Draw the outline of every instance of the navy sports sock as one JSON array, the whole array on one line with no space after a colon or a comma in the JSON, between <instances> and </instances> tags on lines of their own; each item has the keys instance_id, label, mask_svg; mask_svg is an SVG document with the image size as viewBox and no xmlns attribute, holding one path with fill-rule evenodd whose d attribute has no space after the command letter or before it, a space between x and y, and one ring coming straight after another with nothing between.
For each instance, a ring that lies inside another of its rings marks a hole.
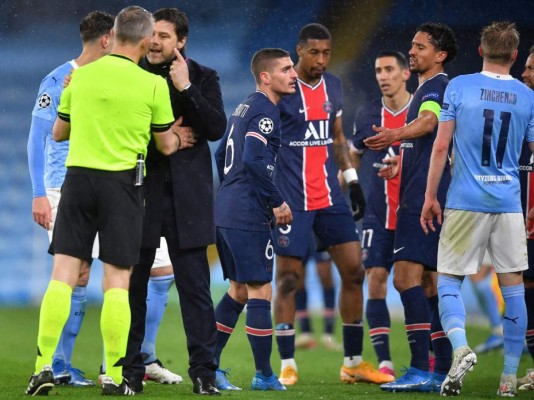
<instances>
[{"instance_id":1,"label":"navy sports sock","mask_svg":"<svg viewBox=\"0 0 534 400\"><path fill-rule=\"evenodd\" d=\"M67 321L63 329L60 341L54 357L55 359L58 354L59 358L63 358L67 364L71 363L72 354L76 339L80 331L85 314L87 300L86 293L86 287L78 286L72 291L70 313Z\"/></svg>"},{"instance_id":2,"label":"navy sports sock","mask_svg":"<svg viewBox=\"0 0 534 400\"><path fill-rule=\"evenodd\" d=\"M303 333L311 333L312 331L311 324L307 308L307 291L305 287L296 291L295 297L295 301L296 313L295 315L301 331Z\"/></svg>"},{"instance_id":3,"label":"navy sports sock","mask_svg":"<svg viewBox=\"0 0 534 400\"><path fill-rule=\"evenodd\" d=\"M335 288L323 288L324 310L323 314L324 322L324 333L332 335L334 331L336 311L335 302Z\"/></svg>"},{"instance_id":4,"label":"navy sports sock","mask_svg":"<svg viewBox=\"0 0 534 400\"><path fill-rule=\"evenodd\" d=\"M366 306L366 317L369 327L369 335L379 362L391 360L389 342L390 329L391 325L390 316L386 301L385 299L368 299Z\"/></svg>"},{"instance_id":5,"label":"navy sports sock","mask_svg":"<svg viewBox=\"0 0 534 400\"><path fill-rule=\"evenodd\" d=\"M356 320L351 324L347 323L343 323L342 328L343 332L344 357L361 356L363 347L363 320Z\"/></svg>"},{"instance_id":6,"label":"navy sports sock","mask_svg":"<svg viewBox=\"0 0 534 400\"><path fill-rule=\"evenodd\" d=\"M435 357L435 361L434 372L445 376L449 371L452 364L453 350L449 340L443 329L440 319L438 304L438 295L427 298L427 299L431 317L431 337L432 345Z\"/></svg>"},{"instance_id":7,"label":"navy sports sock","mask_svg":"<svg viewBox=\"0 0 534 400\"><path fill-rule=\"evenodd\" d=\"M521 356L526 333L527 321L526 309L523 283L518 285L505 287L501 286L501 290L505 305L505 313L503 318L504 338L504 367L503 374L507 374L516 375L518 366Z\"/></svg>"},{"instance_id":8,"label":"navy sports sock","mask_svg":"<svg viewBox=\"0 0 534 400\"><path fill-rule=\"evenodd\" d=\"M168 300L168 295L170 288L174 282L174 275L170 274L165 276L151 277L149 280L147 289L145 331L145 336L141 347L141 351L145 364L153 363L156 359L155 344L158 330L166 308Z\"/></svg>"},{"instance_id":9,"label":"navy sports sock","mask_svg":"<svg viewBox=\"0 0 534 400\"><path fill-rule=\"evenodd\" d=\"M215 309L215 316L217 327L217 338L214 356L216 363L220 364L220 360L221 354L234 329L240 314L243 311L244 305L236 301L227 293L225 293L219 302Z\"/></svg>"},{"instance_id":10,"label":"navy sports sock","mask_svg":"<svg viewBox=\"0 0 534 400\"><path fill-rule=\"evenodd\" d=\"M473 284L474 291L477 297L480 306L485 315L488 317L490 324L492 328L499 327L502 325L502 318L500 314L498 304L495 293L493 290L491 282L492 280L492 273L482 280Z\"/></svg>"},{"instance_id":11,"label":"navy sports sock","mask_svg":"<svg viewBox=\"0 0 534 400\"><path fill-rule=\"evenodd\" d=\"M528 349L533 361L534 361L534 288L525 288L525 301L527 309L527 314L528 318L527 327L526 340Z\"/></svg>"},{"instance_id":12,"label":"navy sports sock","mask_svg":"<svg viewBox=\"0 0 534 400\"><path fill-rule=\"evenodd\" d=\"M269 378L273 374L270 363L270 357L272 350L272 335L273 331L271 315L271 304L268 300L260 299L249 299L247 303L246 330L248 339L252 349L255 363L256 371Z\"/></svg>"},{"instance_id":13,"label":"navy sports sock","mask_svg":"<svg viewBox=\"0 0 534 400\"><path fill-rule=\"evenodd\" d=\"M400 295L404 308L406 330L411 353L411 359L410 366L425 371L429 371L429 363L428 359L429 353L430 329L431 326L429 318L430 316L427 302L424 295L423 290L421 286L415 286L401 293Z\"/></svg>"},{"instance_id":14,"label":"navy sports sock","mask_svg":"<svg viewBox=\"0 0 534 400\"><path fill-rule=\"evenodd\" d=\"M281 360L294 358L295 350L295 332L293 324L285 323L280 323L275 326L275 333L277 345Z\"/></svg>"}]
</instances>

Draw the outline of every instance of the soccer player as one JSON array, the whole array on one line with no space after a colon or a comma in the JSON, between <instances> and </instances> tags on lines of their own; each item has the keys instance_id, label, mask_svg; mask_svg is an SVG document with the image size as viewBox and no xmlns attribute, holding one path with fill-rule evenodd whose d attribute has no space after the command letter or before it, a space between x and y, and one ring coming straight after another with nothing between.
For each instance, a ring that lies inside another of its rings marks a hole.
<instances>
[{"instance_id":1,"label":"soccer player","mask_svg":"<svg viewBox=\"0 0 534 400\"><path fill-rule=\"evenodd\" d=\"M94 61L109 53L111 49L110 31L113 26L113 16L100 12L91 12L83 18L80 24L80 33L83 47L80 55L75 59L65 63L52 71L42 80L33 112L27 147L29 167L33 191L32 210L34 221L47 230L50 242L62 185L66 174L65 161L68 151L69 142L55 142L52 137L52 128L57 115L57 111L65 77L71 74L74 69ZM84 373L71 365L73 349L85 315L86 301L86 289L90 272L90 262L82 262L79 279L72 293L72 301L71 310L52 361L55 384L59 385L67 383L74 386L93 386L94 382L84 377ZM93 250L93 258L99 257L96 246Z\"/></svg>"},{"instance_id":2,"label":"soccer player","mask_svg":"<svg viewBox=\"0 0 534 400\"><path fill-rule=\"evenodd\" d=\"M283 98L279 105L281 115L283 135L274 176L275 183L294 212L294 224L273 229L276 263L275 334L282 363L280 380L283 384L292 385L297 382L298 374L295 358L295 293L304 268L303 261L307 254L309 234L313 231L320 242L318 249L328 251L339 271L341 280L339 307L343 326L344 361L340 371L340 380L351 384L358 381L379 383L391 381L391 377L381 373L362 360L363 332L363 295L362 288L364 273L361 263L361 249L353 218L358 219L363 216L365 203L362 190L358 182L356 171L351 164L347 143L342 126L342 113L343 97L341 80L326 71L330 60L332 44L330 32L322 24L312 23L301 28L296 48L299 59L295 68L298 74L297 94ZM337 178L338 170L342 170L350 191L353 216L345 200Z\"/></svg>"},{"instance_id":3,"label":"soccer player","mask_svg":"<svg viewBox=\"0 0 534 400\"><path fill-rule=\"evenodd\" d=\"M437 252L439 231L426 236L419 228L420 210L424 201L424 195L432 145L436 136L439 113L448 79L444 72L444 65L456 56L457 46L453 31L445 24L426 23L417 28L409 54L410 72L418 74L419 86L409 107L406 126L394 130L383 127L373 128L378 133L364 140L367 147L373 150L385 149L394 142L401 140L401 177L393 255L395 272L394 285L400 294L404 309L406 330L411 353L410 369L395 381L381 386L385 391L439 391L439 387L450 367L452 356L452 349L439 321L438 303L436 283ZM450 177L450 170L446 168L439 189L439 198L444 200ZM435 356L434 374L429 373L429 357L430 337Z\"/></svg>"},{"instance_id":4,"label":"soccer player","mask_svg":"<svg viewBox=\"0 0 534 400\"><path fill-rule=\"evenodd\" d=\"M530 233L527 238L528 254L528 261L529 269L523 272L523 276L525 288L525 299L528 317L526 339L527 347L534 363L534 234ZM523 212L526 216L528 209L534 205L534 185L533 158L529 146L525 143L522 150L520 160L520 172L521 194ZM524 71L522 75L523 81L530 89L534 90L534 45L529 49L529 55L526 61ZM534 390L534 368L528 368L524 377L518 379L518 390Z\"/></svg>"},{"instance_id":5,"label":"soccer player","mask_svg":"<svg viewBox=\"0 0 534 400\"><path fill-rule=\"evenodd\" d=\"M72 292L79 277L81 265L91 259L91 252L97 231L99 235L99 257L104 263L103 287L104 295L101 319L101 328L105 351L107 376L103 380L102 393L106 395L133 395L122 375L122 360L125 356L130 322L128 291L131 266L138 262L142 231L143 191L139 184L144 170L136 170L137 160L146 154L151 129L159 150L168 155L179 149L191 146L191 141L180 140L173 132L173 118L167 86L164 80L139 68L136 64L147 51L154 24L153 16L142 8L134 6L123 9L117 16L111 34L113 45L111 54L74 71L69 86L63 91L53 131L54 141L70 140L69 151L66 161L67 171L58 208L50 252L54 252L54 266L50 282L41 305L35 371L31 377L26 391L27 395L46 395L55 385L50 363L70 312Z\"/></svg>"},{"instance_id":6,"label":"soccer player","mask_svg":"<svg viewBox=\"0 0 534 400\"><path fill-rule=\"evenodd\" d=\"M388 276L391 271L396 220L396 212L399 200L399 177L387 180L382 179L377 173L383 166L383 160L399 155L400 141L393 142L389 147L382 150L367 150L364 141L367 137L374 136L373 125L394 129L404 126L412 97L406 88L406 83L410 76L408 61L402 53L395 51L383 51L375 58L375 76L383 97L368 102L358 110L354 124L354 135L352 141L357 163L367 206L362 222L362 259L366 272L368 287L368 299L365 307L371 341L379 361L379 371L394 377L395 373L390 354L389 337L391 324L389 312L386 302Z\"/></svg>"},{"instance_id":7,"label":"soccer player","mask_svg":"<svg viewBox=\"0 0 534 400\"><path fill-rule=\"evenodd\" d=\"M218 191L215 206L215 219L217 230L217 246L225 278L230 280L230 288L217 305L216 314L218 332L216 358L219 362L221 353L236 324L243 307L247 305L246 330L254 358L256 372L251 384L251 390L286 390L273 372L270 363L273 332L271 314L272 281L274 252L272 242L271 223L286 225L292 222L291 211L271 179L280 143L281 124L279 111L276 106L284 95L295 93L296 75L289 53L280 49L262 49L252 57L251 70L256 82L256 91L239 104L230 118L227 130L215 154L221 186ZM223 371L218 370L216 384L221 390L240 390L228 382Z\"/></svg>"},{"instance_id":8,"label":"soccer player","mask_svg":"<svg viewBox=\"0 0 534 400\"><path fill-rule=\"evenodd\" d=\"M424 204L421 212L420 223L426 233L436 230L434 217L441 226L442 214L438 188L449 154L450 142L454 143L454 161L452 178L445 205L444 221L439 242L438 263L438 288L440 313L443 326L454 348L454 361L441 388L441 396L459 395L465 374L477 363L477 356L468 346L465 329L465 309L460 290L465 275L476 273L487 248L492 259L505 303L504 328L504 365L497 394L501 397L514 397L516 390L516 374L522 352L527 322L522 271L528 269L526 238L521 206L519 175L519 158L525 137L534 153L534 96L531 90L508 74L518 55L519 34L514 23L495 22L482 29L479 52L483 59L482 73L458 76L451 81L445 92L437 137L433 147Z\"/></svg>"}]
</instances>

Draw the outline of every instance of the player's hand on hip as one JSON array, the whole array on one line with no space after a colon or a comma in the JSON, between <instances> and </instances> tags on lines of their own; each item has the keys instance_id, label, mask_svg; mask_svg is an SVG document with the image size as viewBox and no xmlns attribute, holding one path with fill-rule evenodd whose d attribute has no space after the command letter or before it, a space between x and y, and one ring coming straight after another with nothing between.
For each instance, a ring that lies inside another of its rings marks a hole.
<instances>
[{"instance_id":1,"label":"player's hand on hip","mask_svg":"<svg viewBox=\"0 0 534 400\"><path fill-rule=\"evenodd\" d=\"M434 225L434 218L436 218L438 224L442 226L442 213L440 205L437 199L426 199L421 212L420 223L423 230L425 234L429 234L429 228L432 232L436 232L436 228Z\"/></svg>"},{"instance_id":2,"label":"player's hand on hip","mask_svg":"<svg viewBox=\"0 0 534 400\"><path fill-rule=\"evenodd\" d=\"M179 51L175 47L174 51L176 58L171 65L169 74L173 83L173 84L178 91L182 91L186 86L190 84L189 77L189 73L187 64L185 60Z\"/></svg>"},{"instance_id":3,"label":"player's hand on hip","mask_svg":"<svg viewBox=\"0 0 534 400\"><path fill-rule=\"evenodd\" d=\"M179 138L179 143L178 150L193 147L197 140L191 127L187 127L181 126L183 119L182 117L179 117L171 127L172 132Z\"/></svg>"},{"instance_id":4,"label":"player's hand on hip","mask_svg":"<svg viewBox=\"0 0 534 400\"><path fill-rule=\"evenodd\" d=\"M34 197L32 204L32 210L33 218L36 223L41 226L47 230L50 230L52 225L52 210L48 199L45 195L40 197Z\"/></svg>"},{"instance_id":5,"label":"player's hand on hip","mask_svg":"<svg viewBox=\"0 0 534 400\"><path fill-rule=\"evenodd\" d=\"M360 220L364 215L366 206L365 199L363 192L359 183L357 182L353 182L348 185L349 189L349 193L351 209L352 214L354 221Z\"/></svg>"},{"instance_id":6,"label":"player's hand on hip","mask_svg":"<svg viewBox=\"0 0 534 400\"><path fill-rule=\"evenodd\" d=\"M276 225L288 225L292 223L293 218L291 210L289 206L285 201L281 206L274 208L273 209L273 213L275 217L276 221Z\"/></svg>"}]
</instances>

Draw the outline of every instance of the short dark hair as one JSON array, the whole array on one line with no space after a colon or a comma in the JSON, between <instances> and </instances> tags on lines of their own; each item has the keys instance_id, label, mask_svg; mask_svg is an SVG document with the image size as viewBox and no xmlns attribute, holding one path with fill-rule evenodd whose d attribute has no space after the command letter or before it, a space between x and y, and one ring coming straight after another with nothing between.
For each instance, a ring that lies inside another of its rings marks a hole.
<instances>
[{"instance_id":1,"label":"short dark hair","mask_svg":"<svg viewBox=\"0 0 534 400\"><path fill-rule=\"evenodd\" d=\"M259 76L261 72L271 71L273 67L273 61L283 58L290 57L289 53L283 49L275 48L265 48L256 52L253 56L251 62L251 71L257 84L260 82Z\"/></svg>"},{"instance_id":2,"label":"short dark hair","mask_svg":"<svg viewBox=\"0 0 534 400\"><path fill-rule=\"evenodd\" d=\"M512 61L512 54L518 49L520 36L514 23L506 21L501 21L499 22L494 22L482 29L481 34L481 45L484 58L496 63L502 63L507 64Z\"/></svg>"},{"instance_id":3,"label":"short dark hair","mask_svg":"<svg viewBox=\"0 0 534 400\"><path fill-rule=\"evenodd\" d=\"M173 24L175 28L175 32L178 40L180 40L188 36L189 28L189 24L188 19L186 13L176 8L163 8L154 12L153 15L156 22L161 20L169 22Z\"/></svg>"},{"instance_id":4,"label":"short dark hair","mask_svg":"<svg viewBox=\"0 0 534 400\"><path fill-rule=\"evenodd\" d=\"M104 35L109 34L114 24L114 17L108 13L97 11L93 11L85 16L80 23L79 27L81 38L83 43L90 42L98 39Z\"/></svg>"},{"instance_id":5,"label":"short dark hair","mask_svg":"<svg viewBox=\"0 0 534 400\"><path fill-rule=\"evenodd\" d=\"M394 57L396 60L398 64L401 69L408 69L409 65L406 56L402 53L398 51L396 51L386 50L381 52L377 55L376 59L386 57Z\"/></svg>"},{"instance_id":6,"label":"short dark hair","mask_svg":"<svg viewBox=\"0 0 534 400\"><path fill-rule=\"evenodd\" d=\"M298 44L305 45L309 39L316 40L331 40L331 35L328 29L324 25L317 23L308 24L301 28L298 39Z\"/></svg>"},{"instance_id":7,"label":"short dark hair","mask_svg":"<svg viewBox=\"0 0 534 400\"><path fill-rule=\"evenodd\" d=\"M454 33L450 27L444 24L438 23L424 23L417 28L417 32L423 32L429 35L429 40L438 50L447 52L447 56L443 62L443 65L451 61L455 58L458 51L458 45Z\"/></svg>"}]
</instances>

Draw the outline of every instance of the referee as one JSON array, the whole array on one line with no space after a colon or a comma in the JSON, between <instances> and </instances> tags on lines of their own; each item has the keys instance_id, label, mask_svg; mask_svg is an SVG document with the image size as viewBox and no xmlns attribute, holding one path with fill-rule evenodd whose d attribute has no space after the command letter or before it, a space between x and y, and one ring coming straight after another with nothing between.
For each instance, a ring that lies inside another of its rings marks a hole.
<instances>
[{"instance_id":1,"label":"referee","mask_svg":"<svg viewBox=\"0 0 534 400\"><path fill-rule=\"evenodd\" d=\"M99 257L104 262L104 275L102 284L104 295L101 318L101 328L105 352L107 376L103 380L102 395L126 395L133 394L122 374L121 360L125 355L131 316L128 301L128 288L132 266L138 262L141 241L143 210L143 191L136 179L135 168L138 160L145 156L152 131L157 148L166 155L191 145L187 137L180 140L170 129L174 120L166 81L137 67L137 63L147 52L154 25L153 16L142 8L134 6L123 9L117 16L111 34L114 44L111 54L76 70L69 85L63 92L53 133L54 140L59 141L70 139L70 148L66 163L68 169L62 190L51 248L55 256L52 277L42 302L39 325L37 361L26 392L30 395L43 395L53 388L54 382L50 365L64 325L69 315L72 290L76 284L82 262L91 260L91 250L97 231L99 235L100 252Z\"/></svg>"}]
</instances>

